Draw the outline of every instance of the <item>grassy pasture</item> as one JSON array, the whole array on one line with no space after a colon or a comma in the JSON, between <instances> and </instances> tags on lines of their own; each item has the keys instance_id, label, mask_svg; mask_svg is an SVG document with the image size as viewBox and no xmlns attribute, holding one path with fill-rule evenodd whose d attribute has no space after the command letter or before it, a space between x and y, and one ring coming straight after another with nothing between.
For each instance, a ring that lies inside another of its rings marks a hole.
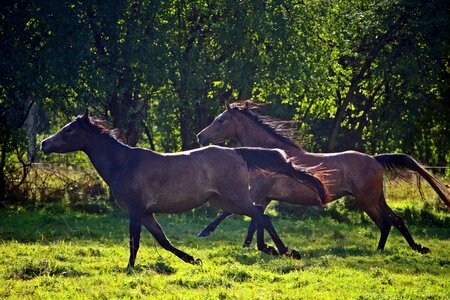
<instances>
[{"instance_id":1,"label":"grassy pasture","mask_svg":"<svg viewBox=\"0 0 450 300\"><path fill-rule=\"evenodd\" d=\"M388 201L400 215L404 216L416 241L432 249L431 254L423 255L411 251L406 242L397 230L393 229L383 254L374 252L380 235L375 225L359 212L349 212L341 202L326 210L279 205L268 211L274 216L274 224L285 244L302 252L302 261L283 257L272 257L258 252L255 246L243 249L242 244L248 220L238 216L230 217L210 238L198 239L195 234L215 216L210 209L204 208L181 215L159 215L159 220L173 244L203 261L199 267L186 264L157 245L148 232L143 229L142 240L135 270L129 271L125 269L128 257L128 219L121 211L104 214L91 214L76 212L55 206L46 206L38 210L11 209L0 211L0 298L81 298L85 299L136 298L181 299L385 299L449 299L450 291L450 214L436 208L435 197L427 187L424 191L427 202L422 202L415 186L401 183L387 185Z\"/></svg>"}]
</instances>

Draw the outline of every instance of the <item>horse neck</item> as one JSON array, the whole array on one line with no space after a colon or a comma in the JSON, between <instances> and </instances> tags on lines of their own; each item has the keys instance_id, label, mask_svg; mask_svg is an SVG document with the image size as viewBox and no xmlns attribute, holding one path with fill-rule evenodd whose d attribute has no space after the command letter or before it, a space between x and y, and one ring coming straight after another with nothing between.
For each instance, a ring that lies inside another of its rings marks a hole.
<instances>
[{"instance_id":1,"label":"horse neck","mask_svg":"<svg viewBox=\"0 0 450 300\"><path fill-rule=\"evenodd\" d=\"M114 176L118 175L123 164L126 160L130 148L120 143L111 137L104 134L96 134L88 139L92 141L84 151L88 156L97 171L106 183L110 186L114 183Z\"/></svg>"},{"instance_id":2,"label":"horse neck","mask_svg":"<svg viewBox=\"0 0 450 300\"><path fill-rule=\"evenodd\" d=\"M240 144L245 147L254 147L273 148L277 148L285 150L289 156L296 156L305 153L303 149L297 146L292 145L273 135L268 132L263 128L262 128L252 120L246 118L245 122L242 122L238 129L237 139Z\"/></svg>"}]
</instances>

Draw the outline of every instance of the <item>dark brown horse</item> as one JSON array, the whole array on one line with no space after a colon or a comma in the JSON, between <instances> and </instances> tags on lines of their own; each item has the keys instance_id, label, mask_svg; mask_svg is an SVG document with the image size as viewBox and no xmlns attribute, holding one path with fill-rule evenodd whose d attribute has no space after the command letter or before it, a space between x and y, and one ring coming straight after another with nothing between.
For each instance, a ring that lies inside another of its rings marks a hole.
<instances>
[{"instance_id":1,"label":"dark brown horse","mask_svg":"<svg viewBox=\"0 0 450 300\"><path fill-rule=\"evenodd\" d=\"M249 179L251 170L260 169L270 172L285 174L309 186L318 192L322 201L327 201L327 195L322 184L318 179L296 167L286 159L286 155L283 151L257 148L244 148L234 149L214 146L172 154L162 154L145 149L128 147L117 140L113 131L107 127L103 121L89 117L87 111L84 115L69 123L52 136L42 141L42 149L45 154L54 153L66 153L76 151L82 151L86 153L98 172L111 189L119 206L130 215L130 254L128 266L133 268L139 247L141 223L147 228L161 246L186 262L194 264L200 262L188 254L174 247L169 241L155 218L153 213L179 213L199 206L208 201L214 206L233 213L247 215L258 224L258 229L263 233L263 228L268 231L281 254L299 257L298 251L289 251L277 235L269 218L254 206L249 196ZM258 244L259 250L266 251L265 244Z\"/></svg>"},{"instance_id":2,"label":"dark brown horse","mask_svg":"<svg viewBox=\"0 0 450 300\"><path fill-rule=\"evenodd\" d=\"M377 225L380 229L381 235L378 245L378 250L383 250L392 225L401 232L412 249L422 253L428 253L429 249L416 243L404 223L401 217L395 214L386 203L383 190L383 178L386 170L395 172L401 175L402 171L409 170L416 172L424 177L450 209L450 194L448 188L441 182L428 172L410 156L403 154L384 154L373 156L354 151L349 151L337 153L309 153L296 144L279 121L254 113L251 109L259 106L248 101L243 104L239 102L233 103L208 126L197 135L199 143L203 145L220 142L230 139L235 139L243 146L277 148L285 150L288 155L304 166L315 166L320 165L323 171L329 170L327 178L328 188L334 200L346 195L353 195L361 207ZM303 185L296 182L285 176L277 175L252 178L250 196L260 208L264 210L272 199L303 205L318 205L315 195ZM208 236L230 213L224 212L197 235L202 236ZM254 224L251 224L244 245L250 245L254 232Z\"/></svg>"}]
</instances>

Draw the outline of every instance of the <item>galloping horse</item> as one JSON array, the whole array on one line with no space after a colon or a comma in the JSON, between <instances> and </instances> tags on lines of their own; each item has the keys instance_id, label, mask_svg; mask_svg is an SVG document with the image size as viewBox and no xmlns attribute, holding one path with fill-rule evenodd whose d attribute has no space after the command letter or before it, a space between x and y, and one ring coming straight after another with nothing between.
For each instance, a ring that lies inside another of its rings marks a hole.
<instances>
[{"instance_id":1,"label":"galloping horse","mask_svg":"<svg viewBox=\"0 0 450 300\"><path fill-rule=\"evenodd\" d=\"M281 173L307 185L319 194L321 201L327 201L328 196L322 184L318 179L289 162L283 150L276 150L257 148L229 148L214 146L172 154L163 154L144 149L129 147L118 141L112 129L102 120L89 117L87 110L84 115L69 123L52 136L42 141L42 149L45 154L81 151L85 152L100 175L111 189L119 206L129 214L130 222L130 254L128 267L133 268L140 243L141 223L145 226L163 248L173 253L185 262L196 264L201 261L172 246L155 218L153 213L179 213L199 206L208 201L214 206L230 212L249 216L257 223L259 231L268 230L280 253L298 258L299 254L294 250L289 251L278 236L269 218L253 205L249 193L249 177L252 170L259 169L273 173ZM258 244L258 250L267 251L264 244ZM270 249L269 254L275 254Z\"/></svg>"},{"instance_id":2,"label":"galloping horse","mask_svg":"<svg viewBox=\"0 0 450 300\"><path fill-rule=\"evenodd\" d=\"M412 249L421 253L428 253L429 249L415 242L400 216L396 215L386 203L383 188L383 177L386 170L395 172L400 175L402 171L407 170L415 171L427 181L450 209L450 194L445 185L427 171L410 156L403 154L384 154L373 156L354 151L348 151L336 153L310 153L301 148L280 126L280 122L271 118L254 113L252 109L260 106L247 100L244 104L237 102L227 106L226 110L222 113L207 127L200 132L197 137L200 144L218 143L230 139L236 139L241 146L279 148L285 150L288 155L308 167L320 165L325 172L329 170L327 178L328 188L334 201L345 195L351 195L356 199L360 206L379 227L381 234L377 249L383 251L392 225L400 231ZM255 204L264 210L272 199L303 205L319 205L315 195L303 185L296 182L285 176L280 175L252 178L250 194ZM197 235L208 236L230 213L225 211ZM244 245L250 245L254 232L254 224L250 224L248 232Z\"/></svg>"}]
</instances>

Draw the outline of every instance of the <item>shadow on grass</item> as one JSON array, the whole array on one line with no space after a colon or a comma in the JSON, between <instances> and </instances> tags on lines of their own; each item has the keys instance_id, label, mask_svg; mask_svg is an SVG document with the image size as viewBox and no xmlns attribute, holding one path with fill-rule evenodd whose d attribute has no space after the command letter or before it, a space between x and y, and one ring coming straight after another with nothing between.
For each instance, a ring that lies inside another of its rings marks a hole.
<instances>
[{"instance_id":1,"label":"shadow on grass","mask_svg":"<svg viewBox=\"0 0 450 300\"><path fill-rule=\"evenodd\" d=\"M70 266L61 265L57 263L52 263L47 260L35 261L30 261L25 262L12 265L9 267L6 273L6 277L9 279L13 279L30 280L37 277L42 276L51 276L74 277L78 277L90 275L88 273L82 272L74 269Z\"/></svg>"},{"instance_id":2,"label":"shadow on grass","mask_svg":"<svg viewBox=\"0 0 450 300\"><path fill-rule=\"evenodd\" d=\"M331 255L342 258L353 257L370 257L377 253L374 251L367 251L369 250L353 247L350 248L346 247L332 247L328 248L317 248L305 252L304 255L305 258L318 258L326 256Z\"/></svg>"},{"instance_id":3,"label":"shadow on grass","mask_svg":"<svg viewBox=\"0 0 450 300\"><path fill-rule=\"evenodd\" d=\"M104 215L73 212L69 211L62 214L50 214L45 211L22 211L2 210L0 214L0 241L10 241L48 243L58 241L76 241L80 240L94 243L98 242L113 244L122 244L126 247L128 240L128 219L125 213L119 212ZM261 261L270 261L278 258L257 252L255 242L248 248L241 249L248 222L239 217L227 219L223 224L212 236L205 239L200 239L195 236L198 230L209 220L211 214L208 210L204 215L201 210L178 215L162 215L158 217L169 238L177 248L194 247L217 250L208 255L208 259L223 257L231 259L245 265L253 265ZM333 219L321 217L320 219L307 219L303 222L293 219L277 219L277 230L286 232L280 235L282 239L284 235L290 235L292 240L297 234L299 238L310 240L313 246L315 240L330 237L330 247L320 248L313 247L313 250L303 251L300 245L300 252L305 259L311 259L331 255L342 258L353 257L368 257L376 255L375 251L379 236L378 229L374 226L365 222L357 224L340 223ZM433 246L421 240L431 237L447 241L450 237L448 228L413 225L408 227L416 241L433 250ZM352 241L355 237L355 231L365 230L364 238L370 239L373 249L357 248L358 242L355 238L354 246L342 247L332 245L334 240ZM143 266L157 273L167 274L171 272L169 264L165 267L164 263L159 262L153 266ZM149 239L149 233L144 229L141 234L145 239ZM412 252L405 242L402 247ZM384 254L391 255L391 249L387 249ZM267 244L273 244L266 236Z\"/></svg>"},{"instance_id":4,"label":"shadow on grass","mask_svg":"<svg viewBox=\"0 0 450 300\"><path fill-rule=\"evenodd\" d=\"M138 264L133 268L123 267L125 268L119 268L117 272L119 273L123 273L129 275L143 274L150 273L154 273L162 275L171 275L176 273L177 269L173 268L169 263L163 260L160 260L156 262L151 264L141 265L143 264Z\"/></svg>"},{"instance_id":5,"label":"shadow on grass","mask_svg":"<svg viewBox=\"0 0 450 300\"><path fill-rule=\"evenodd\" d=\"M128 233L128 221L126 216L120 213L108 215L103 215L69 212L62 214L48 214L43 211L0 211L0 240L6 241L11 240L22 242L38 242L42 243L58 241L83 240L90 240L95 241L101 239L107 239L115 242L122 241Z\"/></svg>"}]
</instances>

